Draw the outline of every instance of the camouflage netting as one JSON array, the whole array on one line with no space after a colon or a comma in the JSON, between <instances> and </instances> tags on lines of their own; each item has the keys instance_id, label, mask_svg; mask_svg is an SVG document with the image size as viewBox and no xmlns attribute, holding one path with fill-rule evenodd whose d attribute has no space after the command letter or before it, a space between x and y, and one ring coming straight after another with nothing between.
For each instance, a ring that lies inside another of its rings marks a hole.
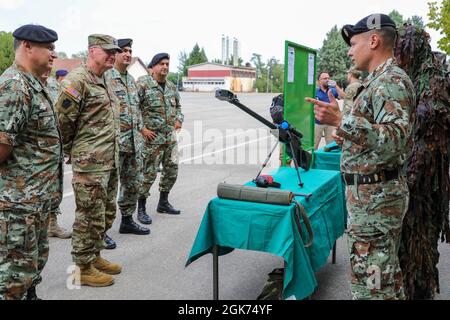
<instances>
[{"instance_id":1,"label":"camouflage netting","mask_svg":"<svg viewBox=\"0 0 450 320\"><path fill-rule=\"evenodd\" d=\"M437 266L439 260L438 243L440 238L442 242L450 243L449 208L450 179L449 174L450 134L450 79L445 55L437 52L432 52L429 42L429 35L424 31L411 26L404 26L399 31L399 37L395 51L395 55L399 64L409 75L415 86L417 98L415 109L413 154L408 164L407 172L410 191L410 205L404 221L402 239L399 256L404 276L405 293L409 299L433 299L435 294L439 292L439 276Z\"/></svg>"}]
</instances>

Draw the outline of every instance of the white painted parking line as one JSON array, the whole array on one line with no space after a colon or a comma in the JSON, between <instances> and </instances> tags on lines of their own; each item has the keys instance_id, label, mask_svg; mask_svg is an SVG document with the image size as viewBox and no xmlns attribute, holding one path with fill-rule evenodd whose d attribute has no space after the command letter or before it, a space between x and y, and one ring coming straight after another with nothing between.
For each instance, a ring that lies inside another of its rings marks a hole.
<instances>
[{"instance_id":1,"label":"white painted parking line","mask_svg":"<svg viewBox=\"0 0 450 320\"><path fill-rule=\"evenodd\" d=\"M181 159L180 164L188 162L208 156L212 155L226 151L238 148L239 147L258 142L269 138L273 136L269 135L258 139L251 140L247 142L239 144L226 148L212 152L204 154L194 157L187 159L182 160ZM68 192L63 195L63 198L67 198L73 196L75 192ZM65 174L70 174L74 173L71 171L67 171L69 172L65 172Z\"/></svg>"},{"instance_id":2,"label":"white painted parking line","mask_svg":"<svg viewBox=\"0 0 450 320\"><path fill-rule=\"evenodd\" d=\"M212 155L226 151L238 148L238 147L243 146L264 140L265 140L271 137L272 136L267 136L257 139L253 140L226 148L212 152L200 155L201 156L198 156L183 160L180 161L180 164L188 162L208 156Z\"/></svg>"}]
</instances>

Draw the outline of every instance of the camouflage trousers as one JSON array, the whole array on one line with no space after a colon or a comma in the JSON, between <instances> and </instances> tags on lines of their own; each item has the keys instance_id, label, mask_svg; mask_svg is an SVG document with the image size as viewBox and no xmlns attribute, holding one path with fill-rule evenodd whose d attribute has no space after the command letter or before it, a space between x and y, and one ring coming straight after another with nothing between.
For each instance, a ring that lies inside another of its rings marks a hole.
<instances>
[{"instance_id":1,"label":"camouflage trousers","mask_svg":"<svg viewBox=\"0 0 450 320\"><path fill-rule=\"evenodd\" d=\"M31 212L12 209L0 210L0 300L22 300L26 298L27 291L30 287L35 286L42 281L41 273L48 260L49 252L49 248L47 232L49 221L49 217L50 205L45 204L40 212Z\"/></svg>"},{"instance_id":2,"label":"camouflage trousers","mask_svg":"<svg viewBox=\"0 0 450 320\"><path fill-rule=\"evenodd\" d=\"M105 248L104 235L111 227L114 221L116 213L116 201L118 185L118 177L117 170L112 170L101 172L74 172L72 183L75 195L76 207L75 220L73 225L72 246L72 253L73 261L78 265L84 265L90 263L96 258L96 254Z\"/></svg>"},{"instance_id":3,"label":"camouflage trousers","mask_svg":"<svg viewBox=\"0 0 450 320\"><path fill-rule=\"evenodd\" d=\"M400 268L398 254L403 220L408 206L409 193L405 178L377 184L367 184L356 186L346 186L346 192L348 215L348 245L350 256L351 278L351 290L353 299L371 299L388 300L405 299L402 273Z\"/></svg>"},{"instance_id":4,"label":"camouflage trousers","mask_svg":"<svg viewBox=\"0 0 450 320\"><path fill-rule=\"evenodd\" d=\"M139 199L146 198L150 195L150 189L156 179L157 173L157 169L161 163L163 168L159 188L159 192L170 192L177 179L178 171L178 147L177 143L169 143L171 144L151 145L145 145L143 149L143 158L144 162L143 175L143 181L140 188L139 195Z\"/></svg>"},{"instance_id":5,"label":"camouflage trousers","mask_svg":"<svg viewBox=\"0 0 450 320\"><path fill-rule=\"evenodd\" d=\"M118 202L119 207L123 217L132 216L136 209L136 205L138 197L139 187L142 181L142 172L138 165L135 153L130 153L120 152L120 165L119 169L120 175L120 188Z\"/></svg>"}]
</instances>

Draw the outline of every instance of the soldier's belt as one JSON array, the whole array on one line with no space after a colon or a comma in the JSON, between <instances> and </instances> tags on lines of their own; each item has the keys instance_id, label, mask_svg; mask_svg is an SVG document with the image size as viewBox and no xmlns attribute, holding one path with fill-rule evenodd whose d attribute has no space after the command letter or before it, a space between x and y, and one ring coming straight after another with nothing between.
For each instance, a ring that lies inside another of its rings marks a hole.
<instances>
[{"instance_id":1,"label":"soldier's belt","mask_svg":"<svg viewBox=\"0 0 450 320\"><path fill-rule=\"evenodd\" d=\"M399 172L398 168L393 170L384 170L380 172L368 175L354 174L342 173L342 178L346 185L354 185L355 183L360 184L373 184L377 183L384 182L396 179L399 177Z\"/></svg>"}]
</instances>

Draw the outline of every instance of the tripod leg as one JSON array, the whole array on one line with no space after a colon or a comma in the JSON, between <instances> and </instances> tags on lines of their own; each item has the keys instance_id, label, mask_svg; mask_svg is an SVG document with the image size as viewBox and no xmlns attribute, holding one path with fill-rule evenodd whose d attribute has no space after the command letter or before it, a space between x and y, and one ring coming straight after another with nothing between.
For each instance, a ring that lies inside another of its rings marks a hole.
<instances>
[{"instance_id":1,"label":"tripod leg","mask_svg":"<svg viewBox=\"0 0 450 320\"><path fill-rule=\"evenodd\" d=\"M298 164L292 144L291 140L289 140L289 144L292 152L292 158L294 162L295 167L297 174L300 188L303 188L304 184L301 179L300 175L299 168Z\"/></svg>"},{"instance_id":2,"label":"tripod leg","mask_svg":"<svg viewBox=\"0 0 450 320\"><path fill-rule=\"evenodd\" d=\"M258 177L259 177L269 161L272 155L279 143L279 141L277 141L271 152L270 152L262 166L262 167L258 174L254 180L258 179Z\"/></svg>"}]
</instances>

